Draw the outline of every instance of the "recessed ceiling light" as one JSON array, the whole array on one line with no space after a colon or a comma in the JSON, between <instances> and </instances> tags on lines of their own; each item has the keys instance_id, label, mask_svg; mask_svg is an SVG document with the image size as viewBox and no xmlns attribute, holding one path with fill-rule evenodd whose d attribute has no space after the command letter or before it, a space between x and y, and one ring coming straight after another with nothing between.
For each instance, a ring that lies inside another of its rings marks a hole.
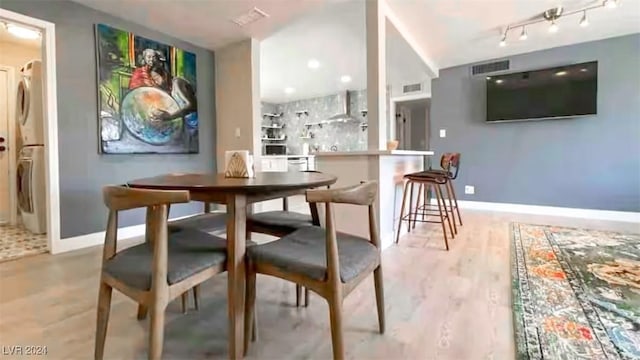
<instances>
[{"instance_id":1,"label":"recessed ceiling light","mask_svg":"<svg viewBox=\"0 0 640 360\"><path fill-rule=\"evenodd\" d=\"M7 24L6 27L8 32L17 37L24 39L36 39L40 37L40 33L39 31L24 27L13 24Z\"/></svg>"},{"instance_id":2,"label":"recessed ceiling light","mask_svg":"<svg viewBox=\"0 0 640 360\"><path fill-rule=\"evenodd\" d=\"M559 71L554 74L557 76L563 76L567 75L568 72L563 70L564 71Z\"/></svg>"},{"instance_id":3,"label":"recessed ceiling light","mask_svg":"<svg viewBox=\"0 0 640 360\"><path fill-rule=\"evenodd\" d=\"M504 80L500 79L499 79L495 81L497 84L500 84L504 82Z\"/></svg>"},{"instance_id":4,"label":"recessed ceiling light","mask_svg":"<svg viewBox=\"0 0 640 360\"><path fill-rule=\"evenodd\" d=\"M259 20L270 16L267 13L260 9L254 6L254 8L245 13L242 14L231 20L231 21L241 27L248 25Z\"/></svg>"},{"instance_id":5,"label":"recessed ceiling light","mask_svg":"<svg viewBox=\"0 0 640 360\"><path fill-rule=\"evenodd\" d=\"M318 60L314 59L310 59L307 64L310 69L316 69L320 67L320 62Z\"/></svg>"},{"instance_id":6,"label":"recessed ceiling light","mask_svg":"<svg viewBox=\"0 0 640 360\"><path fill-rule=\"evenodd\" d=\"M492 77L488 76L487 75L486 80L491 80L491 78Z\"/></svg>"},{"instance_id":7,"label":"recessed ceiling light","mask_svg":"<svg viewBox=\"0 0 640 360\"><path fill-rule=\"evenodd\" d=\"M339 79L344 83L348 83L352 81L352 78L348 75L344 75Z\"/></svg>"},{"instance_id":8,"label":"recessed ceiling light","mask_svg":"<svg viewBox=\"0 0 640 360\"><path fill-rule=\"evenodd\" d=\"M285 94L291 94L295 92L296 90L295 88L291 87L286 87L284 90Z\"/></svg>"},{"instance_id":9,"label":"recessed ceiling light","mask_svg":"<svg viewBox=\"0 0 640 360\"><path fill-rule=\"evenodd\" d=\"M580 71L582 72L586 72L589 70L585 68L581 68Z\"/></svg>"}]
</instances>

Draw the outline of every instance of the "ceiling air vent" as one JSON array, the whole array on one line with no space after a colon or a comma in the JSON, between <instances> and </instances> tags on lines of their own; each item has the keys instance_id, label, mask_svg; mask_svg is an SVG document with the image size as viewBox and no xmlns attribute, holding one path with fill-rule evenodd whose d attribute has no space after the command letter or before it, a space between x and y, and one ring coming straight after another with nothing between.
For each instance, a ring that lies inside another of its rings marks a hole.
<instances>
[{"instance_id":1,"label":"ceiling air vent","mask_svg":"<svg viewBox=\"0 0 640 360\"><path fill-rule=\"evenodd\" d=\"M472 75L476 75L483 74L500 71L509 70L509 60L505 60L503 61L499 61L490 63L480 64L472 66L471 71Z\"/></svg>"},{"instance_id":2,"label":"ceiling air vent","mask_svg":"<svg viewBox=\"0 0 640 360\"><path fill-rule=\"evenodd\" d=\"M422 91L422 83L417 83L415 84L404 85L403 88L403 92L404 94L409 93L419 92Z\"/></svg>"},{"instance_id":3,"label":"ceiling air vent","mask_svg":"<svg viewBox=\"0 0 640 360\"><path fill-rule=\"evenodd\" d=\"M247 12L240 15L231 21L238 25L242 27L248 25L257 21L261 19L269 16L268 14L258 8L254 7L253 9Z\"/></svg>"}]
</instances>

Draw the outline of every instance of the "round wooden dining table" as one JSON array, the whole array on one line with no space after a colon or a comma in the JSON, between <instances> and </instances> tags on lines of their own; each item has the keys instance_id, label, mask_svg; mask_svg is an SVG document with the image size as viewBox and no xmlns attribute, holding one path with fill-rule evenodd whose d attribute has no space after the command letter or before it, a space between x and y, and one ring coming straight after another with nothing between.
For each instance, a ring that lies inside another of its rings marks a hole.
<instances>
[{"instance_id":1,"label":"round wooden dining table","mask_svg":"<svg viewBox=\"0 0 640 360\"><path fill-rule=\"evenodd\" d=\"M191 200L226 205L227 219L226 223L228 260L228 301L229 331L229 358L238 359L243 357L244 331L245 279L246 222L247 211L251 209L251 204L263 201L300 194L309 189L332 185L338 180L335 176L316 172L257 172L254 178L227 178L222 174L170 174L128 181L127 186L138 188L165 190L189 190Z\"/></svg>"}]
</instances>

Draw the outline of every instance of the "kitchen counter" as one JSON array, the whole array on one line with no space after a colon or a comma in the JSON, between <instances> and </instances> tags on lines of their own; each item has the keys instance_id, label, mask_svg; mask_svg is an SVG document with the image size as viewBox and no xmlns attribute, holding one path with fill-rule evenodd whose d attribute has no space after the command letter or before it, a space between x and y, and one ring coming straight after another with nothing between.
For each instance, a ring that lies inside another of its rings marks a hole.
<instances>
[{"instance_id":1,"label":"kitchen counter","mask_svg":"<svg viewBox=\"0 0 640 360\"><path fill-rule=\"evenodd\" d=\"M425 151L403 150L367 150L363 151L337 152L318 152L313 155L320 156L391 156L395 155L406 156L430 156L434 155L434 151Z\"/></svg>"},{"instance_id":2,"label":"kitchen counter","mask_svg":"<svg viewBox=\"0 0 640 360\"><path fill-rule=\"evenodd\" d=\"M295 159L304 158L311 158L315 156L314 154L310 154L308 155L262 155L262 158L269 158L273 159L278 158Z\"/></svg>"}]
</instances>

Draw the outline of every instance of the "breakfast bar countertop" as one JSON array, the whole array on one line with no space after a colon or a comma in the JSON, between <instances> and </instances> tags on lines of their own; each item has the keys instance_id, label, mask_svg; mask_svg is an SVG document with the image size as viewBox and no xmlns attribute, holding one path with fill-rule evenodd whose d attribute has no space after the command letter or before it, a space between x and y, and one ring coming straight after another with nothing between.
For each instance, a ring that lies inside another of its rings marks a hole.
<instances>
[{"instance_id":1,"label":"breakfast bar countertop","mask_svg":"<svg viewBox=\"0 0 640 360\"><path fill-rule=\"evenodd\" d=\"M290 154L288 155L262 155L263 158L285 158L289 159L296 158L311 158L315 156L315 154L301 155Z\"/></svg>"},{"instance_id":2,"label":"breakfast bar countertop","mask_svg":"<svg viewBox=\"0 0 640 360\"><path fill-rule=\"evenodd\" d=\"M405 150L366 150L362 151L336 152L318 152L313 155L320 156L384 156L391 156L395 155L404 156L430 156L434 155L434 151L427 151Z\"/></svg>"}]
</instances>

